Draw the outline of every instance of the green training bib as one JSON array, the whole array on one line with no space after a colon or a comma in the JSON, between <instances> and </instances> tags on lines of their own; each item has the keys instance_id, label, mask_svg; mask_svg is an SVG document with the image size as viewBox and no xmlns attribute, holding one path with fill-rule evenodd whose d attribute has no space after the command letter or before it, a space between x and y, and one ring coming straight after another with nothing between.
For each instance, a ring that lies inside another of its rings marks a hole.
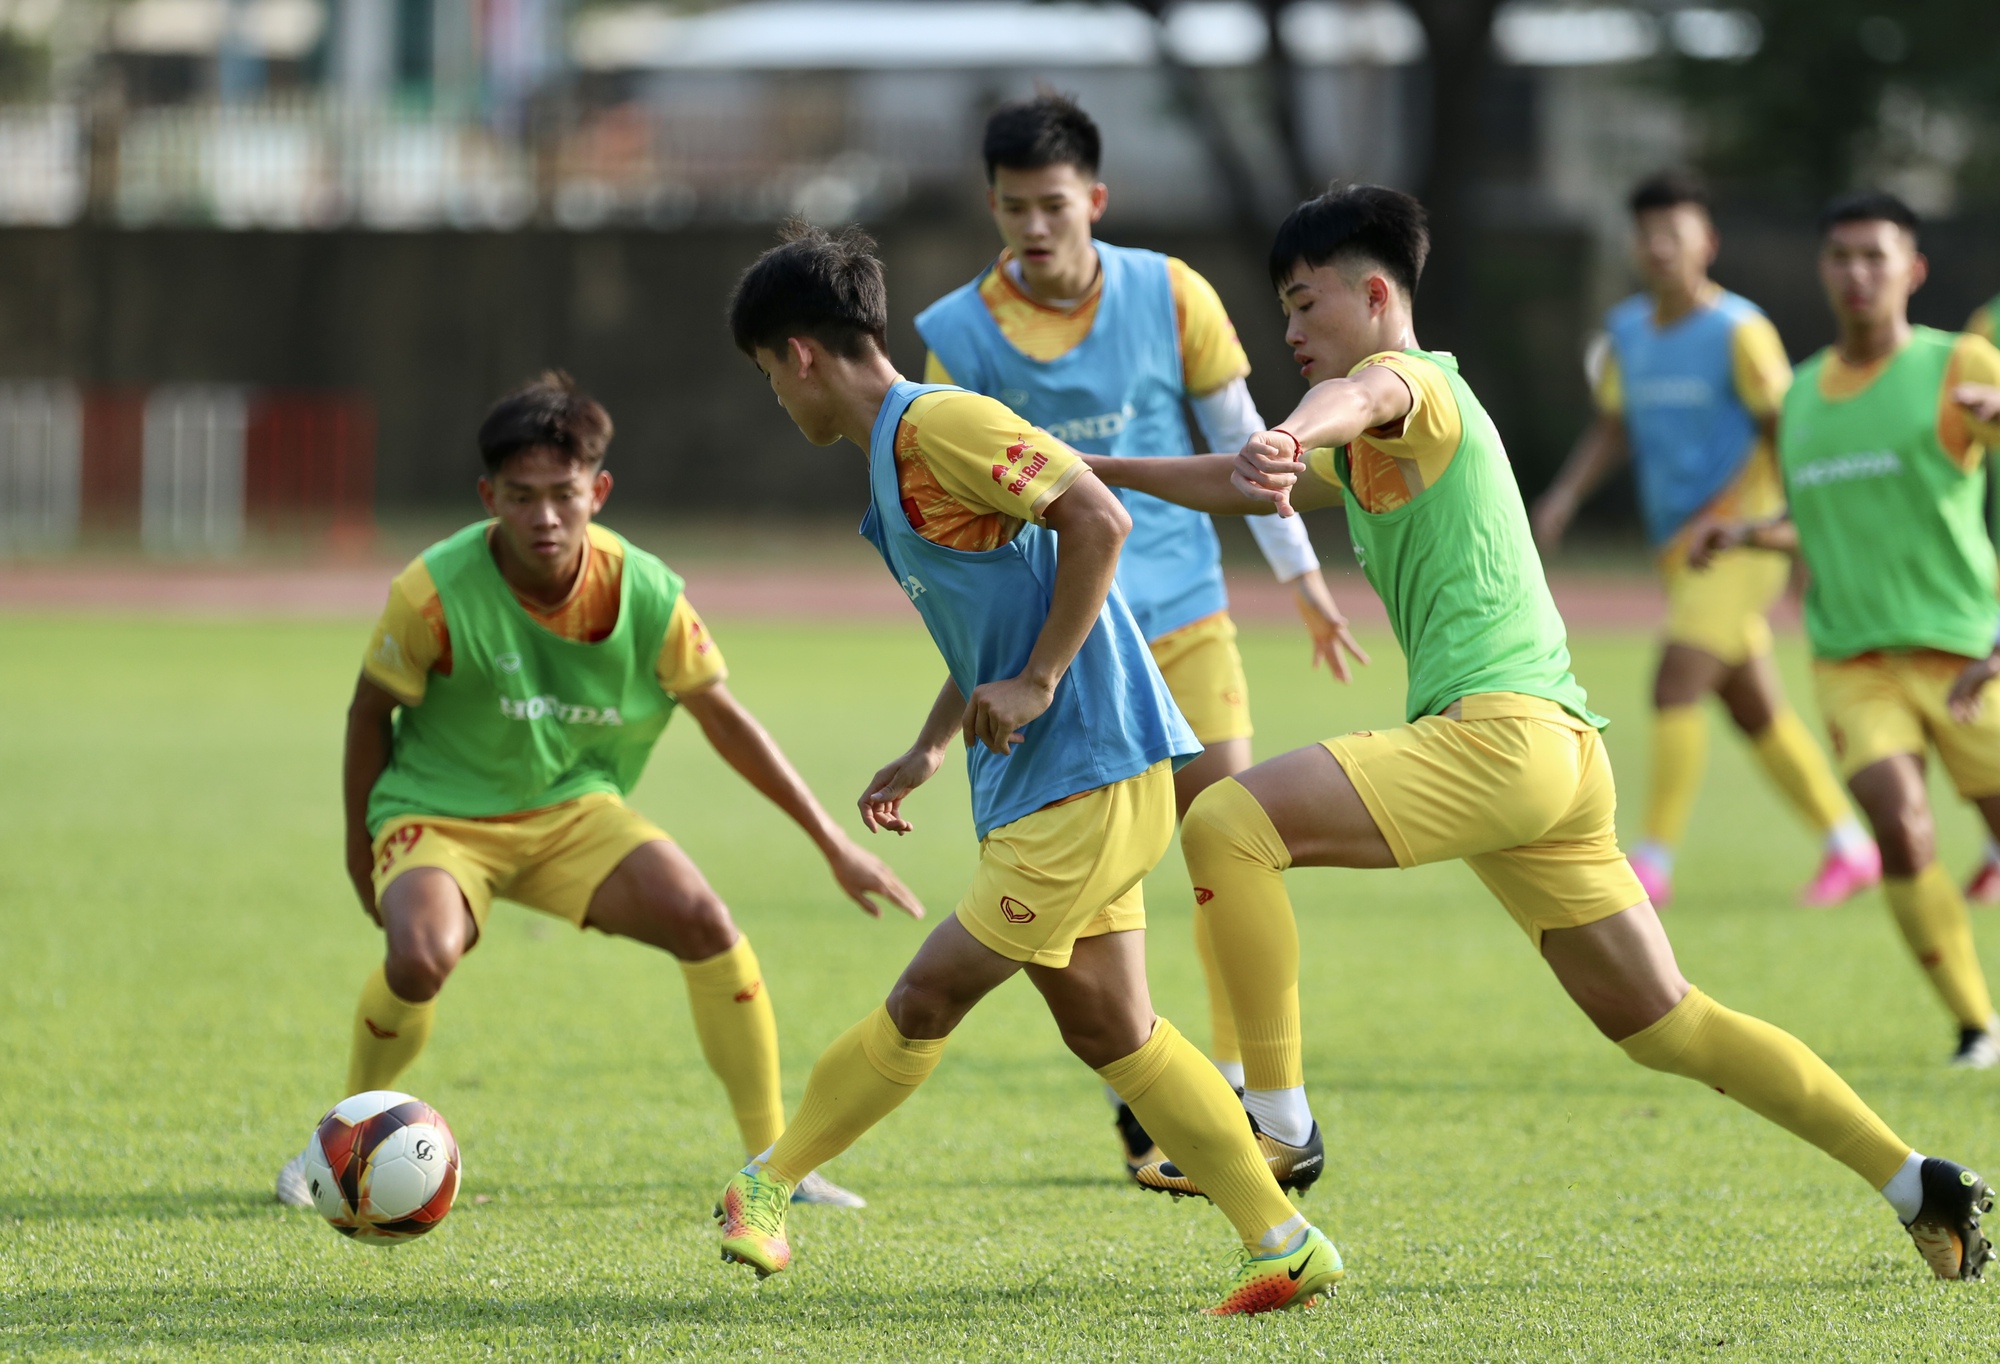
<instances>
[{"instance_id":1,"label":"green training bib","mask_svg":"<svg viewBox=\"0 0 2000 1364\"><path fill-rule=\"evenodd\" d=\"M1461 418L1462 440L1441 478L1405 505L1381 514L1365 511L1352 493L1348 447L1336 451L1354 554L1383 602L1408 664L1407 720L1438 713L1461 697L1480 693L1514 692L1550 700L1581 720L1602 730L1608 722L1588 710L1586 694L1570 671L1565 626L1551 598L1520 494L1496 428L1462 379L1452 356L1413 349L1404 353L1443 370Z\"/></svg>"},{"instance_id":2,"label":"green training bib","mask_svg":"<svg viewBox=\"0 0 2000 1364\"><path fill-rule=\"evenodd\" d=\"M518 602L495 563L487 540L489 521L468 526L424 552L451 633L452 673L430 675L423 703L397 712L392 759L371 792L367 818L371 834L394 816L416 813L475 819L553 806L592 792L627 794L635 785L676 704L659 685L656 666L683 581L655 557L625 542L618 619L611 635L595 644L563 639L534 620Z\"/></svg>"},{"instance_id":3,"label":"green training bib","mask_svg":"<svg viewBox=\"0 0 2000 1364\"><path fill-rule=\"evenodd\" d=\"M1937 433L1938 402L1956 335L1916 326L1910 339L1867 388L1853 397L1832 401L1820 395L1819 382L1830 348L1802 364L1782 408L1778 456L1809 576L1804 617L1814 656L1838 660L1878 649L1931 648L1969 657L1984 657L1993 646L2000 613L1995 594L1996 559L1984 520L1986 477L1984 466L1967 473L1947 453Z\"/></svg>"}]
</instances>

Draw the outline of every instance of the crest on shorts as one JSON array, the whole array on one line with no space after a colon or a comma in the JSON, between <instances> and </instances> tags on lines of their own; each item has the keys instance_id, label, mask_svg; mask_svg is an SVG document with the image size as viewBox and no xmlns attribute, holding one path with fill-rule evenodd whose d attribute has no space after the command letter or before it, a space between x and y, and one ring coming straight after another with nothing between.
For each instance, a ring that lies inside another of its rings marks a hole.
<instances>
[{"instance_id":1,"label":"crest on shorts","mask_svg":"<svg viewBox=\"0 0 2000 1364\"><path fill-rule=\"evenodd\" d=\"M1000 910L1009 923L1023 924L1031 922L1035 919L1035 912L1011 897L1003 896L1000 901Z\"/></svg>"}]
</instances>

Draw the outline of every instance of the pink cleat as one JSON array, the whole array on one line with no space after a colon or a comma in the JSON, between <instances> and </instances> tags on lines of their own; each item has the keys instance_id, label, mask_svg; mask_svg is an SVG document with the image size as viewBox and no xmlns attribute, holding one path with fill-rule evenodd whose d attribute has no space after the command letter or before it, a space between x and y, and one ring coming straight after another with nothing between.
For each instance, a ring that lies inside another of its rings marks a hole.
<instances>
[{"instance_id":1,"label":"pink cleat","mask_svg":"<svg viewBox=\"0 0 2000 1364\"><path fill-rule=\"evenodd\" d=\"M2000 905L2000 860L1996 860L1989 855L1981 864L1965 888L1965 897L1969 903L1982 906Z\"/></svg>"},{"instance_id":2,"label":"pink cleat","mask_svg":"<svg viewBox=\"0 0 2000 1364\"><path fill-rule=\"evenodd\" d=\"M1627 856L1628 862L1655 910L1663 910L1668 907L1673 895L1671 872L1640 851Z\"/></svg>"},{"instance_id":3,"label":"pink cleat","mask_svg":"<svg viewBox=\"0 0 2000 1364\"><path fill-rule=\"evenodd\" d=\"M1876 843L1867 842L1852 850L1828 852L1812 882L1800 893L1799 902L1803 907L1828 908L1839 905L1854 895L1879 883L1881 879L1881 859Z\"/></svg>"}]
</instances>

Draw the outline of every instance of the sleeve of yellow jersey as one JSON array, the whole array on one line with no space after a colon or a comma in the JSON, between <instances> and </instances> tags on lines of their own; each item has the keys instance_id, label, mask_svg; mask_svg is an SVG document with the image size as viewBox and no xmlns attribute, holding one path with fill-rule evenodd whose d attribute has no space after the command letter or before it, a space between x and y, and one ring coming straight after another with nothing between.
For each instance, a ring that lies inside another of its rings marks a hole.
<instances>
[{"instance_id":1,"label":"sleeve of yellow jersey","mask_svg":"<svg viewBox=\"0 0 2000 1364\"><path fill-rule=\"evenodd\" d=\"M1951 398L1952 390L1959 384L1969 383L2000 387L2000 349L1987 339L1967 333L1959 335L1950 355L1940 397L1938 432L1942 444L1955 461L1967 469L1975 467L1990 450L2000 445L2000 423L1985 423L1976 420Z\"/></svg>"},{"instance_id":2,"label":"sleeve of yellow jersey","mask_svg":"<svg viewBox=\"0 0 2000 1364\"><path fill-rule=\"evenodd\" d=\"M443 652L437 626L442 622L437 590L422 557L417 558L392 582L387 603L372 633L363 662L363 674L406 705L419 705L425 697L428 674Z\"/></svg>"},{"instance_id":3,"label":"sleeve of yellow jersey","mask_svg":"<svg viewBox=\"0 0 2000 1364\"><path fill-rule=\"evenodd\" d=\"M1180 327L1184 388L1190 396L1206 396L1249 374L1251 366L1220 297L1209 282L1180 259L1169 257L1167 264Z\"/></svg>"},{"instance_id":4,"label":"sleeve of yellow jersey","mask_svg":"<svg viewBox=\"0 0 2000 1364\"><path fill-rule=\"evenodd\" d=\"M684 593L674 607L656 667L657 677L663 689L675 697L682 697L726 678L727 668L720 649Z\"/></svg>"},{"instance_id":5,"label":"sleeve of yellow jersey","mask_svg":"<svg viewBox=\"0 0 2000 1364\"><path fill-rule=\"evenodd\" d=\"M934 477L949 494L970 509L1039 522L1043 510L1087 469L1076 452L992 398L967 392L924 395L911 404L903 419L915 429L919 446Z\"/></svg>"},{"instance_id":6,"label":"sleeve of yellow jersey","mask_svg":"<svg viewBox=\"0 0 2000 1364\"><path fill-rule=\"evenodd\" d=\"M1777 417L1792 380L1792 369L1781 339L1774 325L1763 314L1752 314L1734 328L1731 339L1733 377L1738 397L1752 416L1762 421Z\"/></svg>"},{"instance_id":7,"label":"sleeve of yellow jersey","mask_svg":"<svg viewBox=\"0 0 2000 1364\"><path fill-rule=\"evenodd\" d=\"M2000 298L1996 298L1974 310L1964 327L1964 331L1990 341L2000 341Z\"/></svg>"},{"instance_id":8,"label":"sleeve of yellow jersey","mask_svg":"<svg viewBox=\"0 0 2000 1364\"><path fill-rule=\"evenodd\" d=\"M1457 403L1443 370L1434 363L1399 352L1383 352L1365 359L1350 372L1351 376L1370 366L1381 366L1397 374L1409 388L1413 404L1401 424L1400 433L1392 437L1371 431L1363 434L1366 442L1391 459L1415 461L1424 487L1433 487L1445 471L1462 440L1463 429Z\"/></svg>"},{"instance_id":9,"label":"sleeve of yellow jersey","mask_svg":"<svg viewBox=\"0 0 2000 1364\"><path fill-rule=\"evenodd\" d=\"M1623 394L1622 373L1614 350L1607 336L1600 336L1593 344L1586 361L1586 374L1591 384L1593 404L1600 414L1609 417L1623 416Z\"/></svg>"},{"instance_id":10,"label":"sleeve of yellow jersey","mask_svg":"<svg viewBox=\"0 0 2000 1364\"><path fill-rule=\"evenodd\" d=\"M922 382L926 384L954 384L955 382L934 352L927 350L923 378Z\"/></svg>"}]
</instances>

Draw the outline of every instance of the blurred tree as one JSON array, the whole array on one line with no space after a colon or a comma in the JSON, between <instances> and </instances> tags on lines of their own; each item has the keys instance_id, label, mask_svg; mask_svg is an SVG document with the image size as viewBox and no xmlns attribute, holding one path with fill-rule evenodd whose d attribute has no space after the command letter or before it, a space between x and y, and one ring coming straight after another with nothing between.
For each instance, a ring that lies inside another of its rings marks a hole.
<instances>
[{"instance_id":1,"label":"blurred tree","mask_svg":"<svg viewBox=\"0 0 2000 1364\"><path fill-rule=\"evenodd\" d=\"M1671 77L1704 123L1704 159L1713 172L1816 200L1865 178L1878 180L1928 168L1956 180L1958 189L1987 197L2000 190L2000 157L1990 152L2000 110L2000 3L1987 0L1738 0L1762 25L1762 42L1754 54L1740 61L1675 60Z\"/></svg>"}]
</instances>

